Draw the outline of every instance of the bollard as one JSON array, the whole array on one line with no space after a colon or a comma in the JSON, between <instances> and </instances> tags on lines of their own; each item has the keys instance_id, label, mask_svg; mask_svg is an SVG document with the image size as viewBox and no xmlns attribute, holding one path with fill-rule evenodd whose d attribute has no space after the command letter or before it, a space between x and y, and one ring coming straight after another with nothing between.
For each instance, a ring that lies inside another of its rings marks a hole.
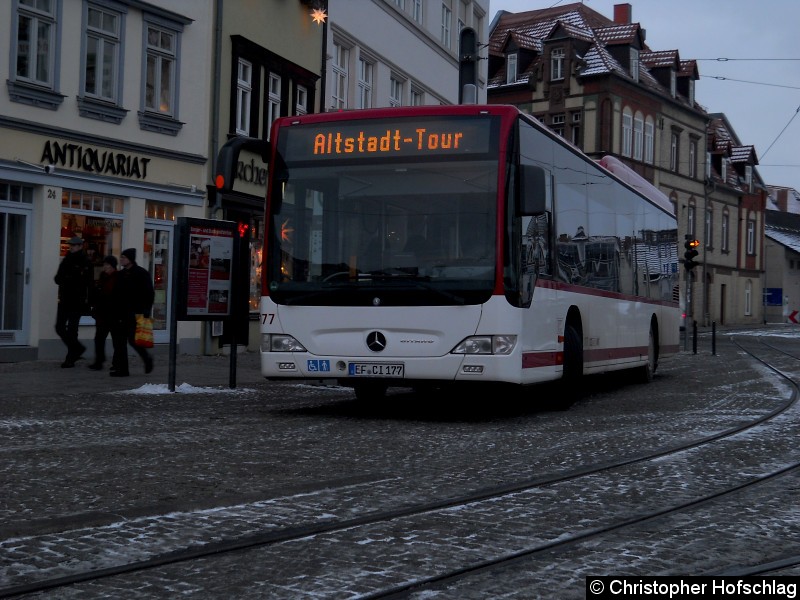
<instances>
[{"instance_id":1,"label":"bollard","mask_svg":"<svg viewBox=\"0 0 800 600\"><path fill-rule=\"evenodd\" d=\"M715 334L716 328L716 323L712 321L712 355L716 355L716 336L715 338L716 332Z\"/></svg>"},{"instance_id":2,"label":"bollard","mask_svg":"<svg viewBox=\"0 0 800 600\"><path fill-rule=\"evenodd\" d=\"M694 319L693 322L692 327L693 331L692 335L693 339L693 354L697 354L697 323Z\"/></svg>"}]
</instances>

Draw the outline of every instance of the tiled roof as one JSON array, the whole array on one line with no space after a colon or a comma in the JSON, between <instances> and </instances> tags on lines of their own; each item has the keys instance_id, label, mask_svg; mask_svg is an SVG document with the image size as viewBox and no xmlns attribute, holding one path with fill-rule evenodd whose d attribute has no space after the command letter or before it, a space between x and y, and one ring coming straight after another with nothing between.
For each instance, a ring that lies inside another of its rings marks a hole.
<instances>
[{"instance_id":1,"label":"tiled roof","mask_svg":"<svg viewBox=\"0 0 800 600\"><path fill-rule=\"evenodd\" d=\"M731 162L734 163L742 162L749 163L756 163L755 150L753 145L749 145L745 146L735 146L731 148Z\"/></svg>"},{"instance_id":2,"label":"tiled roof","mask_svg":"<svg viewBox=\"0 0 800 600\"><path fill-rule=\"evenodd\" d=\"M680 60L680 70L678 74L679 77L687 76L691 77L696 80L699 79L699 72L696 60Z\"/></svg>"},{"instance_id":3,"label":"tiled roof","mask_svg":"<svg viewBox=\"0 0 800 600\"><path fill-rule=\"evenodd\" d=\"M766 217L765 228L765 236L786 247L796 252L800 252L800 215L776 210L767 210L765 213Z\"/></svg>"},{"instance_id":4,"label":"tiled roof","mask_svg":"<svg viewBox=\"0 0 800 600\"><path fill-rule=\"evenodd\" d=\"M598 28L594 29L594 33L595 37L606 45L627 44L633 43L639 31L639 23L632 23L630 24L619 24L607 27Z\"/></svg>"},{"instance_id":5,"label":"tiled roof","mask_svg":"<svg viewBox=\"0 0 800 600\"><path fill-rule=\"evenodd\" d=\"M656 51L640 52L640 60L647 65L648 68L675 67L679 68L679 58L677 50L669 50L665 51Z\"/></svg>"},{"instance_id":6,"label":"tiled roof","mask_svg":"<svg viewBox=\"0 0 800 600\"><path fill-rule=\"evenodd\" d=\"M528 82L542 61L543 45L559 28L569 37L586 42L589 46L581 58L585 64L580 73L581 78L603 76L613 74L623 78L632 79L626 66L621 65L607 49L616 45L636 45L637 37L642 35L639 23L616 23L580 2L562 6L516 13L501 12L489 37L489 54L502 59L510 31L526 36L518 41L519 47L532 50L540 55L527 64L520 64L516 84ZM697 72L696 63L692 61L680 61L677 50L655 52L649 49L642 41L643 47L640 55L638 80L640 85L662 95L671 95L669 91L651 74L650 67L671 66L680 69L679 74L691 76ZM489 74L488 88L507 86L505 67L498 64L494 72ZM679 96L678 101L689 102L684 98Z\"/></svg>"}]
</instances>

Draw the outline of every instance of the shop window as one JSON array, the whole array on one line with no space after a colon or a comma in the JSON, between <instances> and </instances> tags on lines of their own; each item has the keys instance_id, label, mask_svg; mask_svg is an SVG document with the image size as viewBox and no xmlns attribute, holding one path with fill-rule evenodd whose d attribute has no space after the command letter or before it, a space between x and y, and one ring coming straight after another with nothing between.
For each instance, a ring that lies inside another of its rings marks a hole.
<instances>
[{"instance_id":1,"label":"shop window","mask_svg":"<svg viewBox=\"0 0 800 600\"><path fill-rule=\"evenodd\" d=\"M148 201L146 204L145 217L149 219L155 219L165 221L175 221L175 206L171 204L167 204Z\"/></svg>"},{"instance_id":2,"label":"shop window","mask_svg":"<svg viewBox=\"0 0 800 600\"><path fill-rule=\"evenodd\" d=\"M262 294L261 289L262 259L262 255L264 236L264 221L263 217L254 217L252 221L250 243L250 266L249 305L249 309L251 313L258 313L260 310L260 303Z\"/></svg>"},{"instance_id":3,"label":"shop window","mask_svg":"<svg viewBox=\"0 0 800 600\"><path fill-rule=\"evenodd\" d=\"M75 235L84 239L84 248L95 266L95 279L100 275L103 258L107 255L119 256L121 250L123 219L123 199L95 194L67 190L63 190L60 239L60 257L66 256L69 249L68 240Z\"/></svg>"}]
</instances>

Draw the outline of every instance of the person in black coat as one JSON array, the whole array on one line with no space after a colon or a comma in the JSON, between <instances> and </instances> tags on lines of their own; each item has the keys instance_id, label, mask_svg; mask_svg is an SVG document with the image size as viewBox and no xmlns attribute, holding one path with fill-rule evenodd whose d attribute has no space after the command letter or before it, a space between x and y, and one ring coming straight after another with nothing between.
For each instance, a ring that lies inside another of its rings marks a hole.
<instances>
[{"instance_id":1,"label":"person in black coat","mask_svg":"<svg viewBox=\"0 0 800 600\"><path fill-rule=\"evenodd\" d=\"M93 266L83 249L83 240L77 236L69 239L69 251L60 263L54 278L55 282L59 287L58 292L58 303L55 328L56 332L67 347L67 354L61 368L72 368L77 360L81 358L86 348L78 339L79 322L82 315L87 313L89 293L94 281Z\"/></svg>"},{"instance_id":2,"label":"person in black coat","mask_svg":"<svg viewBox=\"0 0 800 600\"><path fill-rule=\"evenodd\" d=\"M136 248L129 248L122 252L119 262L121 269L117 273L113 296L113 322L111 332L114 350L110 375L116 377L129 376L128 357L128 346L132 347L143 360L146 374L153 370L153 359L148 350L135 344L136 315L140 314L150 318L155 295L153 285L149 272L136 263Z\"/></svg>"},{"instance_id":3,"label":"person in black coat","mask_svg":"<svg viewBox=\"0 0 800 600\"><path fill-rule=\"evenodd\" d=\"M116 282L118 261L114 255L108 255L103 260L102 270L95 284L91 297L91 313L95 320L96 327L94 340L95 358L89 369L96 370L102 370L106 356L105 351L106 340L111 331L114 315L114 286Z\"/></svg>"}]
</instances>

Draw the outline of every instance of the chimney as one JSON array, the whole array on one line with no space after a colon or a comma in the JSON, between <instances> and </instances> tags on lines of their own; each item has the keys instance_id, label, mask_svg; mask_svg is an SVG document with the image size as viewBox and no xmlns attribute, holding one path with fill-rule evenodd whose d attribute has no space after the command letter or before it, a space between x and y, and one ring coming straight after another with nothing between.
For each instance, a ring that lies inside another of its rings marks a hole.
<instances>
[{"instance_id":1,"label":"chimney","mask_svg":"<svg viewBox=\"0 0 800 600\"><path fill-rule=\"evenodd\" d=\"M614 5L614 16L613 21L617 24L628 24L632 23L632 7L630 3L626 3L622 4L618 4Z\"/></svg>"}]
</instances>

